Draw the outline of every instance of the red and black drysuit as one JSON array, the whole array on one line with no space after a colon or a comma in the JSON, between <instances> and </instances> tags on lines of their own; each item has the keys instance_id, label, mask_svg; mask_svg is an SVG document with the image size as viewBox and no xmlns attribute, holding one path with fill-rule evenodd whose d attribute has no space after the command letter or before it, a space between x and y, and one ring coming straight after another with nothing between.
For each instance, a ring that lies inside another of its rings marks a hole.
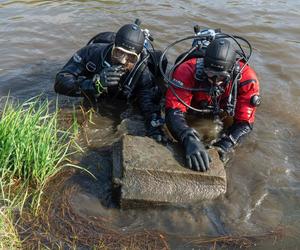
<instances>
[{"instance_id":1,"label":"red and black drysuit","mask_svg":"<svg viewBox=\"0 0 300 250\"><path fill-rule=\"evenodd\" d=\"M253 102L252 98L259 95L259 82L253 69L247 64L241 73L237 88L237 99L234 117L234 123L226 132L226 133L215 145L218 149L226 153L240 141L241 137L251 132L255 118L256 106ZM204 73L200 81L195 79L197 58L193 58L182 63L173 73L173 80L178 84L187 88L200 88L200 91L194 92L176 87L177 86L172 87L176 94L187 104L196 108L204 108L209 105L213 105L213 99L210 94L211 88L211 84L206 77ZM184 139L193 131L187 124L184 115L187 111L188 108L174 95L169 87L166 94L166 121L168 128L175 139L184 144ZM221 108L226 110L226 106L232 85L232 79L227 83L222 83L224 91L217 98L217 102ZM241 69L244 65L244 62L238 62Z\"/></svg>"}]
</instances>

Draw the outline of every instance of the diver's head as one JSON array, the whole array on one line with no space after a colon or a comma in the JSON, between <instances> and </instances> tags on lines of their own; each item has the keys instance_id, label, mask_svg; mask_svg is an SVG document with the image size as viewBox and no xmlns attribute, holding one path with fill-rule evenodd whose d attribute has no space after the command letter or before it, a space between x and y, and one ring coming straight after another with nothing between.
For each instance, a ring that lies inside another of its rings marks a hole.
<instances>
[{"instance_id":1,"label":"diver's head","mask_svg":"<svg viewBox=\"0 0 300 250\"><path fill-rule=\"evenodd\" d=\"M123 65L129 69L133 68L134 65L139 59L144 46L145 36L143 32L139 26L135 24L126 24L120 28L116 34L114 45L112 51L112 59L113 63L117 63Z\"/></svg>"},{"instance_id":2,"label":"diver's head","mask_svg":"<svg viewBox=\"0 0 300 250\"><path fill-rule=\"evenodd\" d=\"M233 46L229 40L224 38L217 38L210 43L207 48L205 53L204 60L204 72L208 78L211 83L218 85L228 82L230 79L236 63L236 53Z\"/></svg>"}]
</instances>

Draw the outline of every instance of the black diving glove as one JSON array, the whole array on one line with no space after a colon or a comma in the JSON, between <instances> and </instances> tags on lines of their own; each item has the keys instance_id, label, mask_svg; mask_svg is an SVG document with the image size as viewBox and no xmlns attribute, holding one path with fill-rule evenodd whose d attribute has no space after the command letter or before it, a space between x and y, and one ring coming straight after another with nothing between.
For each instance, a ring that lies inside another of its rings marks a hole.
<instances>
[{"instance_id":1,"label":"black diving glove","mask_svg":"<svg viewBox=\"0 0 300 250\"><path fill-rule=\"evenodd\" d=\"M234 143L232 142L228 136L224 136L226 137L222 137L220 140L213 144L214 148L218 151L220 159L223 163L227 163L229 159L229 153L232 152L233 146L234 148Z\"/></svg>"},{"instance_id":2,"label":"black diving glove","mask_svg":"<svg viewBox=\"0 0 300 250\"><path fill-rule=\"evenodd\" d=\"M86 78L81 76L82 77L79 77L77 81L78 81L80 87L80 91L84 93L84 95L91 96L99 97L98 96L103 92L101 91L96 89L94 80Z\"/></svg>"},{"instance_id":3,"label":"black diving glove","mask_svg":"<svg viewBox=\"0 0 300 250\"><path fill-rule=\"evenodd\" d=\"M228 162L230 154L231 152L232 154L233 150L241 140L244 137L252 131L252 129L253 125L248 123L249 122L235 122L229 129L226 134L225 134L215 143L213 145L217 150L219 154L221 161L222 161L226 164Z\"/></svg>"},{"instance_id":4,"label":"black diving glove","mask_svg":"<svg viewBox=\"0 0 300 250\"><path fill-rule=\"evenodd\" d=\"M100 88L102 87L103 88L116 86L119 84L121 77L125 74L126 70L122 65L112 65L114 66L104 68L100 73L101 74L97 75L94 76L94 80L96 88L99 86Z\"/></svg>"},{"instance_id":5,"label":"black diving glove","mask_svg":"<svg viewBox=\"0 0 300 250\"><path fill-rule=\"evenodd\" d=\"M164 119L160 117L161 116L155 113L153 114L152 114L150 118L146 119L146 128L147 136L151 138L152 138L158 142L167 142L167 138L165 134L162 129L162 128L164 124Z\"/></svg>"},{"instance_id":6,"label":"black diving glove","mask_svg":"<svg viewBox=\"0 0 300 250\"><path fill-rule=\"evenodd\" d=\"M205 172L209 169L209 164L211 160L204 146L199 137L198 133L193 129L189 129L182 135L183 144L185 148L186 156L186 162L189 168L193 169L193 170Z\"/></svg>"},{"instance_id":7,"label":"black diving glove","mask_svg":"<svg viewBox=\"0 0 300 250\"><path fill-rule=\"evenodd\" d=\"M117 86L121 78L125 72L125 68L121 65L117 65L119 66L114 66L105 68L102 70L100 74L95 74L92 80L85 77L79 77L77 81L79 82L80 89L87 95L92 95L96 97L99 97L101 93L107 89L107 87Z\"/></svg>"}]
</instances>

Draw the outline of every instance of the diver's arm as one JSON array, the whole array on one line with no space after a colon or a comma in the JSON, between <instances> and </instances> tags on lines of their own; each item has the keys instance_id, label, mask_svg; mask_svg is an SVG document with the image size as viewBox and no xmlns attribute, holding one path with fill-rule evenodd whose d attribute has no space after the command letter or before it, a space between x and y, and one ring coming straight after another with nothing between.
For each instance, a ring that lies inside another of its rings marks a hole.
<instances>
[{"instance_id":1,"label":"diver's arm","mask_svg":"<svg viewBox=\"0 0 300 250\"><path fill-rule=\"evenodd\" d=\"M139 106L144 117L146 118L151 117L153 113L160 115L160 102L161 94L159 90L159 89L154 82L154 77L150 71L148 67L146 67L138 80L136 92L137 94Z\"/></svg>"},{"instance_id":2,"label":"diver's arm","mask_svg":"<svg viewBox=\"0 0 300 250\"><path fill-rule=\"evenodd\" d=\"M239 144L242 138L249 134L252 130L254 124L250 124L246 121L240 121L238 122L234 122L234 123L228 130L220 139L220 140L215 143L214 146L217 147L221 157L221 161L222 159L223 154L230 152L233 148Z\"/></svg>"},{"instance_id":3,"label":"diver's arm","mask_svg":"<svg viewBox=\"0 0 300 250\"><path fill-rule=\"evenodd\" d=\"M182 142L183 140L182 136L184 135L187 130L189 130L193 129L188 126L184 116L184 114L181 110L177 109L167 109L166 112L166 124L169 130L172 135L177 141Z\"/></svg>"},{"instance_id":4,"label":"diver's arm","mask_svg":"<svg viewBox=\"0 0 300 250\"><path fill-rule=\"evenodd\" d=\"M184 114L187 112L187 105L191 105L191 102L193 95L191 91L174 86L169 86L166 93L166 101L165 105L166 109L166 123L169 130L174 138L183 144L182 138L182 134L186 131L191 129L186 122ZM173 81L180 86L189 87L193 87L193 80L194 82L193 73L193 68L194 66L186 62L180 65L175 71L173 75ZM185 103L183 103L176 97L178 97Z\"/></svg>"},{"instance_id":5,"label":"diver's arm","mask_svg":"<svg viewBox=\"0 0 300 250\"><path fill-rule=\"evenodd\" d=\"M208 170L209 166L210 158L205 148L197 131L187 125L183 112L177 109L168 109L166 112L166 123L168 128L175 139L176 139L184 146L186 155L186 163L188 167L194 170L203 172Z\"/></svg>"},{"instance_id":6,"label":"diver's arm","mask_svg":"<svg viewBox=\"0 0 300 250\"><path fill-rule=\"evenodd\" d=\"M85 67L86 63L86 57L88 53L88 47L86 46L75 53L62 69L58 72L56 76L54 88L57 93L69 96L83 96L85 91L87 92L93 90L93 84L85 75L86 71Z\"/></svg>"},{"instance_id":7,"label":"diver's arm","mask_svg":"<svg viewBox=\"0 0 300 250\"><path fill-rule=\"evenodd\" d=\"M161 92L158 86L154 82L154 77L147 66L143 71L137 83L136 89L136 93L140 109L145 120L146 134L150 137L154 139L159 142L167 140L162 129L163 125L163 120L161 117L161 109L160 104L161 96Z\"/></svg>"},{"instance_id":8,"label":"diver's arm","mask_svg":"<svg viewBox=\"0 0 300 250\"><path fill-rule=\"evenodd\" d=\"M188 166L190 168L197 171L207 171L209 167L210 158L204 146L198 133L194 129L189 127L186 122L184 115L187 109L186 105L183 104L176 96L176 95L188 105L191 105L192 95L191 91L183 89L174 87L169 87L166 96L166 123L169 130L175 139L176 139L183 145L185 149L186 163ZM190 86L194 80L193 79L193 66L186 63L179 66L174 73L173 78L176 82L182 86Z\"/></svg>"}]
</instances>

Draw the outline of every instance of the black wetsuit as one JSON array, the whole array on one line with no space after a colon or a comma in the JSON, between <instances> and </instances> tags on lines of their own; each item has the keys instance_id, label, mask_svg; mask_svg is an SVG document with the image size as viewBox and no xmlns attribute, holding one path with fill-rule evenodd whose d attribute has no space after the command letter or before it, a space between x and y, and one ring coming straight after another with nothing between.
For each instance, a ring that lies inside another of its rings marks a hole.
<instances>
[{"instance_id":1,"label":"black wetsuit","mask_svg":"<svg viewBox=\"0 0 300 250\"><path fill-rule=\"evenodd\" d=\"M95 99L91 91L85 90L82 83L88 79L92 79L95 74L99 74L103 68L111 65L111 54L112 44L95 43L84 47L75 53L71 59L66 64L57 74L54 88L57 93L70 96L82 96L88 98ZM130 99L137 99L140 110L147 122L148 126L154 113L160 116L160 98L159 89L155 83L155 78L152 72L151 72L147 63L147 58L145 66L139 68L140 72L136 72L131 83ZM121 88L109 88L105 94L111 96L117 96L117 98L128 99L128 92L124 92L124 87L120 89ZM123 86L127 84L133 71L125 74L121 79L119 86ZM142 54L141 59L145 58L146 55ZM104 94L103 94L96 98L101 98Z\"/></svg>"}]
</instances>

